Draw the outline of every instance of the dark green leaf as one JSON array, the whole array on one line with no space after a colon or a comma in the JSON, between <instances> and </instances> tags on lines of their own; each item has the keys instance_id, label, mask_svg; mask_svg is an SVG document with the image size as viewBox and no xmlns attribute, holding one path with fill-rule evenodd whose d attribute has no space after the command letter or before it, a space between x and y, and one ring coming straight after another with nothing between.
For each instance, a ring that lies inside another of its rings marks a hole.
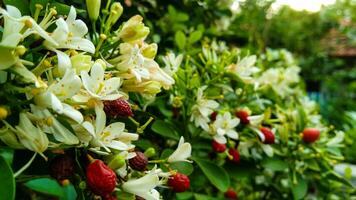
<instances>
[{"instance_id":1,"label":"dark green leaf","mask_svg":"<svg viewBox=\"0 0 356 200\"><path fill-rule=\"evenodd\" d=\"M191 192L184 192L182 193L176 193L176 199L179 200L187 200L192 198L193 197L193 193Z\"/></svg>"},{"instance_id":2,"label":"dark green leaf","mask_svg":"<svg viewBox=\"0 0 356 200\"><path fill-rule=\"evenodd\" d=\"M5 0L3 1L6 5L10 5L14 6L19 9L22 15L28 15L30 14L29 9L29 4L28 0Z\"/></svg>"},{"instance_id":3,"label":"dark green leaf","mask_svg":"<svg viewBox=\"0 0 356 200\"><path fill-rule=\"evenodd\" d=\"M170 167L175 170L177 170L177 171L186 175L190 175L193 171L193 165L191 163L182 161L180 162L174 162L170 164Z\"/></svg>"},{"instance_id":4,"label":"dark green leaf","mask_svg":"<svg viewBox=\"0 0 356 200\"><path fill-rule=\"evenodd\" d=\"M0 185L1 185L0 189L0 193L1 199L11 200L15 199L15 181L11 167L9 165L1 155L0 157Z\"/></svg>"},{"instance_id":5,"label":"dark green leaf","mask_svg":"<svg viewBox=\"0 0 356 200\"><path fill-rule=\"evenodd\" d=\"M162 136L176 140L179 140L179 137L177 133L174 128L170 125L162 120L157 120L152 124L151 128L154 132Z\"/></svg>"},{"instance_id":6,"label":"dark green leaf","mask_svg":"<svg viewBox=\"0 0 356 200\"><path fill-rule=\"evenodd\" d=\"M192 159L197 163L200 168L212 184L216 187L221 191L225 192L228 188L230 184L230 178L226 171L221 167L210 161L205 160L196 158Z\"/></svg>"}]
</instances>

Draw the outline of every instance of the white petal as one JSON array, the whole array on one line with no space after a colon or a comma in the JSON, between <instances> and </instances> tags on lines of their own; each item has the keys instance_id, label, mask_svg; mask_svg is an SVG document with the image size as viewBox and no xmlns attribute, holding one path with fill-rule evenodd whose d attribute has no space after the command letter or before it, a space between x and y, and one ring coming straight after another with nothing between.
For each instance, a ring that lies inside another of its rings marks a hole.
<instances>
[{"instance_id":1,"label":"white petal","mask_svg":"<svg viewBox=\"0 0 356 200\"><path fill-rule=\"evenodd\" d=\"M62 77L65 74L67 69L71 69L72 67L70 57L66 54L61 51L55 50L56 54L57 54L58 62L58 68L59 72L61 75Z\"/></svg>"},{"instance_id":2,"label":"white petal","mask_svg":"<svg viewBox=\"0 0 356 200\"><path fill-rule=\"evenodd\" d=\"M127 150L129 149L128 145L120 141L114 140L113 140L109 143L105 143L106 146L113 149L120 150Z\"/></svg>"},{"instance_id":3,"label":"white petal","mask_svg":"<svg viewBox=\"0 0 356 200\"><path fill-rule=\"evenodd\" d=\"M233 130L229 130L227 133L227 136L233 139L238 139L238 133L237 132Z\"/></svg>"},{"instance_id":4,"label":"white petal","mask_svg":"<svg viewBox=\"0 0 356 200\"><path fill-rule=\"evenodd\" d=\"M62 106L63 104L63 114L72 119L78 123L79 123L79 124L83 122L83 115L79 111L75 109L71 106L67 104L63 103Z\"/></svg>"},{"instance_id":5,"label":"white petal","mask_svg":"<svg viewBox=\"0 0 356 200\"><path fill-rule=\"evenodd\" d=\"M226 144L227 141L225 137L220 135L215 135L214 137L214 141L215 139L218 143L225 144Z\"/></svg>"},{"instance_id":6,"label":"white petal","mask_svg":"<svg viewBox=\"0 0 356 200\"><path fill-rule=\"evenodd\" d=\"M185 160L191 156L191 147L190 143L185 143L181 145L168 157L168 162L187 161Z\"/></svg>"},{"instance_id":7,"label":"white petal","mask_svg":"<svg viewBox=\"0 0 356 200\"><path fill-rule=\"evenodd\" d=\"M95 123L96 135L97 135L101 134L105 127L106 123L106 115L102 108L101 108L98 106L95 107L96 118Z\"/></svg>"}]
</instances>

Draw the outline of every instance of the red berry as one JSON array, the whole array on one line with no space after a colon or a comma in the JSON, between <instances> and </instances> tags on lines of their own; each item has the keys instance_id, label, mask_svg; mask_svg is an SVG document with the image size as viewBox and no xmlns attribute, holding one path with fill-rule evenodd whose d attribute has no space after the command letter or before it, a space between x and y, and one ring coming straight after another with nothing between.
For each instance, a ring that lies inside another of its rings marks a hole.
<instances>
[{"instance_id":1,"label":"red berry","mask_svg":"<svg viewBox=\"0 0 356 200\"><path fill-rule=\"evenodd\" d=\"M134 169L134 170L141 171L145 171L147 168L148 163L148 159L145 155L144 153L137 151L136 152L135 151L136 155L136 156L130 159L129 160L130 167Z\"/></svg>"},{"instance_id":2,"label":"red berry","mask_svg":"<svg viewBox=\"0 0 356 200\"><path fill-rule=\"evenodd\" d=\"M74 171L74 160L68 155L62 154L64 155L59 155L54 158L51 160L50 165L50 172L51 176L55 178L60 181L66 179L70 178L73 175Z\"/></svg>"},{"instance_id":3,"label":"red berry","mask_svg":"<svg viewBox=\"0 0 356 200\"><path fill-rule=\"evenodd\" d=\"M190 181L188 177L188 176L185 175L180 173L176 173L176 174L168 178L168 184L171 188L172 186L173 191L178 192L183 192L189 189L190 185Z\"/></svg>"},{"instance_id":4,"label":"red berry","mask_svg":"<svg viewBox=\"0 0 356 200\"><path fill-rule=\"evenodd\" d=\"M317 141L320 135L320 131L318 129L314 128L305 128L303 132L303 141L307 143L312 143L316 141L316 139Z\"/></svg>"},{"instance_id":5,"label":"red berry","mask_svg":"<svg viewBox=\"0 0 356 200\"><path fill-rule=\"evenodd\" d=\"M217 142L218 141L213 140L212 142L212 146L213 150L214 151L218 153L221 153L225 151L226 149L226 144L222 144Z\"/></svg>"},{"instance_id":6,"label":"red berry","mask_svg":"<svg viewBox=\"0 0 356 200\"><path fill-rule=\"evenodd\" d=\"M266 127L261 127L260 130L262 132L265 137L264 143L267 144L274 144L275 142L275 136L271 129L270 129Z\"/></svg>"},{"instance_id":7,"label":"red berry","mask_svg":"<svg viewBox=\"0 0 356 200\"><path fill-rule=\"evenodd\" d=\"M238 199L237 194L232 188L229 188L224 194L225 197L231 199Z\"/></svg>"},{"instance_id":8,"label":"red berry","mask_svg":"<svg viewBox=\"0 0 356 200\"><path fill-rule=\"evenodd\" d=\"M228 152L230 153L228 154L232 156L232 159L231 160L236 163L239 163L240 161L240 155L238 151L239 150L233 149L235 148L230 148Z\"/></svg>"},{"instance_id":9,"label":"red berry","mask_svg":"<svg viewBox=\"0 0 356 200\"><path fill-rule=\"evenodd\" d=\"M109 194L105 196L104 195L103 200L118 200L117 197L110 194Z\"/></svg>"},{"instance_id":10,"label":"red berry","mask_svg":"<svg viewBox=\"0 0 356 200\"><path fill-rule=\"evenodd\" d=\"M249 114L247 111L243 110L238 110L240 111L235 112L235 116L239 118L241 122L241 123L246 125L250 123L249 118L248 120Z\"/></svg>"},{"instance_id":11,"label":"red berry","mask_svg":"<svg viewBox=\"0 0 356 200\"><path fill-rule=\"evenodd\" d=\"M210 116L210 119L213 121L215 121L218 113L214 111Z\"/></svg>"},{"instance_id":12,"label":"red berry","mask_svg":"<svg viewBox=\"0 0 356 200\"><path fill-rule=\"evenodd\" d=\"M89 164L87 168L86 174L87 178L87 182L89 186L95 194L99 195L104 197L112 193L115 188L116 184L116 176L115 172L108 167L103 161L99 160L95 160L95 161Z\"/></svg>"},{"instance_id":13,"label":"red berry","mask_svg":"<svg viewBox=\"0 0 356 200\"><path fill-rule=\"evenodd\" d=\"M104 110L107 115L113 118L122 117L132 117L133 115L133 113L129 104L125 99L121 98L111 101L104 101Z\"/></svg>"}]
</instances>

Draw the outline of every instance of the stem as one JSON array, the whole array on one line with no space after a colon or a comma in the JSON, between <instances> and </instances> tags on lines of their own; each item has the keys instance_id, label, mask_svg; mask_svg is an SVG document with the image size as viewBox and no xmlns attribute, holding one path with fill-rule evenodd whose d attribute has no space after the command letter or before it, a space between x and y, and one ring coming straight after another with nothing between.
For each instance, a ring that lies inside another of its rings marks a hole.
<instances>
[{"instance_id":1,"label":"stem","mask_svg":"<svg viewBox=\"0 0 356 200\"><path fill-rule=\"evenodd\" d=\"M36 152L29 161L13 175L15 179L17 176L18 176L29 167L35 158L37 154Z\"/></svg>"},{"instance_id":2,"label":"stem","mask_svg":"<svg viewBox=\"0 0 356 200\"><path fill-rule=\"evenodd\" d=\"M141 127L137 128L137 133L143 133L146 127L152 122L154 118L152 117L150 117L148 121L143 125Z\"/></svg>"},{"instance_id":3,"label":"stem","mask_svg":"<svg viewBox=\"0 0 356 200\"><path fill-rule=\"evenodd\" d=\"M155 164L168 162L167 161L166 159L162 159L160 160L152 160L147 162L150 163L154 163Z\"/></svg>"},{"instance_id":4,"label":"stem","mask_svg":"<svg viewBox=\"0 0 356 200\"><path fill-rule=\"evenodd\" d=\"M140 126L140 123L138 122L133 118L132 117L128 117L130 120L131 121L138 127Z\"/></svg>"}]
</instances>

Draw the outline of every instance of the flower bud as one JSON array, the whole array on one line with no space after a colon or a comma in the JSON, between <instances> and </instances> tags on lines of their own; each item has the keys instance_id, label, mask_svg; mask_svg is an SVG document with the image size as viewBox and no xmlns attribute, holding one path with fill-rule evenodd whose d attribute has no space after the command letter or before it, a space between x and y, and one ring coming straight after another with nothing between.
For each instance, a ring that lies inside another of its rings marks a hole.
<instances>
[{"instance_id":1,"label":"flower bud","mask_svg":"<svg viewBox=\"0 0 356 200\"><path fill-rule=\"evenodd\" d=\"M157 81L147 81L138 83L134 80L125 80L123 84L123 90L127 91L128 92L136 92L150 95L154 95L160 92L161 90L161 84Z\"/></svg>"},{"instance_id":2,"label":"flower bud","mask_svg":"<svg viewBox=\"0 0 356 200\"><path fill-rule=\"evenodd\" d=\"M2 106L0 106L0 120L6 119L7 115L8 117L8 112L6 108Z\"/></svg>"},{"instance_id":3,"label":"flower bud","mask_svg":"<svg viewBox=\"0 0 356 200\"><path fill-rule=\"evenodd\" d=\"M89 17L91 21L96 21L99 15L101 3L101 0L86 0L87 9L88 11Z\"/></svg>"},{"instance_id":4,"label":"flower bud","mask_svg":"<svg viewBox=\"0 0 356 200\"><path fill-rule=\"evenodd\" d=\"M145 156L149 158L150 157L151 157L155 156L156 152L154 148L152 147L149 148L144 152Z\"/></svg>"},{"instance_id":5,"label":"flower bud","mask_svg":"<svg viewBox=\"0 0 356 200\"><path fill-rule=\"evenodd\" d=\"M120 168L125 165L125 158L121 155L118 155L114 156L108 164L108 165L111 169L116 170Z\"/></svg>"},{"instance_id":6,"label":"flower bud","mask_svg":"<svg viewBox=\"0 0 356 200\"><path fill-rule=\"evenodd\" d=\"M145 26L143 22L142 23L143 18L139 15L136 15L132 17L126 22L125 22L122 28L118 34L118 38L122 39L125 42L132 42L138 40L144 40L147 36L149 33L149 28Z\"/></svg>"},{"instance_id":7,"label":"flower bud","mask_svg":"<svg viewBox=\"0 0 356 200\"><path fill-rule=\"evenodd\" d=\"M110 10L111 20L110 24L115 24L122 14L123 13L123 9L122 5L118 2L115 2L111 5Z\"/></svg>"},{"instance_id":8,"label":"flower bud","mask_svg":"<svg viewBox=\"0 0 356 200\"><path fill-rule=\"evenodd\" d=\"M158 46L156 45L158 44L153 43L149 45L146 45L141 49L142 53L143 56L150 59L154 59L154 58L156 55Z\"/></svg>"},{"instance_id":9,"label":"flower bud","mask_svg":"<svg viewBox=\"0 0 356 200\"><path fill-rule=\"evenodd\" d=\"M74 69L76 73L76 74L80 74L81 71L84 71L89 72L91 67L93 64L93 62L91 56L87 55L84 54L84 53L80 53L71 57L71 62Z\"/></svg>"},{"instance_id":10,"label":"flower bud","mask_svg":"<svg viewBox=\"0 0 356 200\"><path fill-rule=\"evenodd\" d=\"M17 149L23 149L24 147L18 140L16 136L15 132L13 132L10 128L6 127L1 129L0 130L0 140L7 145L12 148Z\"/></svg>"}]
</instances>

